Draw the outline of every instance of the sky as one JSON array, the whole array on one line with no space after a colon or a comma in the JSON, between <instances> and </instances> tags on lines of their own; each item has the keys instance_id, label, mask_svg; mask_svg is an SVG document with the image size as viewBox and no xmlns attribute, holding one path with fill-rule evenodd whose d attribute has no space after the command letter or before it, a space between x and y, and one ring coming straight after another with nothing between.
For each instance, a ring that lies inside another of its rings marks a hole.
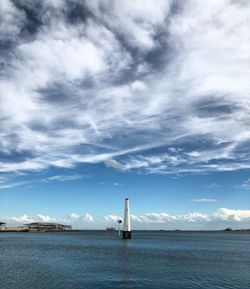
<instances>
[{"instance_id":1,"label":"sky","mask_svg":"<svg viewBox=\"0 0 250 289\"><path fill-rule=\"evenodd\" d=\"M132 229L203 229L250 228L250 32L250 2L246 0L128 0L124 1L114 0L0 0L0 220L10 225L20 225L34 221L58 222L70 224L77 229L103 229L109 226L117 226L117 219L123 217L124 197L130 198Z\"/></svg>"}]
</instances>

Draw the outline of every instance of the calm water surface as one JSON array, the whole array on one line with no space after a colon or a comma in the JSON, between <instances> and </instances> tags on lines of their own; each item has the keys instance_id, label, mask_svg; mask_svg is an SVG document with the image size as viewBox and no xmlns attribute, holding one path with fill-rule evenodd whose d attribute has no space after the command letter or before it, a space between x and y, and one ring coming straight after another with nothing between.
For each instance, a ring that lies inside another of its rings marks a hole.
<instances>
[{"instance_id":1,"label":"calm water surface","mask_svg":"<svg viewBox=\"0 0 250 289\"><path fill-rule=\"evenodd\" d=\"M68 289L111 288L186 289L201 288L222 289L250 289L250 233L236 232L134 232L132 240L121 240L117 238L117 233L96 231L87 231L83 232L53 233L0 233L0 289Z\"/></svg>"}]
</instances>

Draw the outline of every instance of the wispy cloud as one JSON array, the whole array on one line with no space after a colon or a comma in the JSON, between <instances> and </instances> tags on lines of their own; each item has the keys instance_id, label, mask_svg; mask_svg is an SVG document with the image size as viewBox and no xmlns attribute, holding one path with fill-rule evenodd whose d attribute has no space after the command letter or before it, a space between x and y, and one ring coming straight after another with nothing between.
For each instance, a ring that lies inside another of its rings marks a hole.
<instances>
[{"instance_id":1,"label":"wispy cloud","mask_svg":"<svg viewBox=\"0 0 250 289\"><path fill-rule=\"evenodd\" d=\"M245 181L239 186L237 186L245 189L250 189L250 178Z\"/></svg>"},{"instance_id":2,"label":"wispy cloud","mask_svg":"<svg viewBox=\"0 0 250 289\"><path fill-rule=\"evenodd\" d=\"M122 184L117 182L114 182L113 185L116 186L122 186Z\"/></svg>"},{"instance_id":3,"label":"wispy cloud","mask_svg":"<svg viewBox=\"0 0 250 289\"><path fill-rule=\"evenodd\" d=\"M60 181L58 182L72 181L77 180L83 178L83 176L81 175L56 175L54 176L49 177L45 180L52 181Z\"/></svg>"},{"instance_id":4,"label":"wispy cloud","mask_svg":"<svg viewBox=\"0 0 250 289\"><path fill-rule=\"evenodd\" d=\"M8 189L17 187L21 186L30 185L34 182L30 181L21 181L19 182L7 182L1 183L0 181L0 189Z\"/></svg>"},{"instance_id":5,"label":"wispy cloud","mask_svg":"<svg viewBox=\"0 0 250 289\"><path fill-rule=\"evenodd\" d=\"M78 220L82 217L78 214L76 213L71 213L69 216L70 219L74 220Z\"/></svg>"},{"instance_id":6,"label":"wispy cloud","mask_svg":"<svg viewBox=\"0 0 250 289\"><path fill-rule=\"evenodd\" d=\"M0 152L5 156L0 163L0 172L39 171L52 167L72 168L78 163L96 163L105 162L106 166L122 170L138 170L142 172L163 174L198 173L216 171L233 171L250 167L249 142L249 96L250 88L249 79L250 41L248 37L250 5L247 1L208 0L202 1L187 0L180 4L173 0L140 1L92 1L82 2L70 0L68 6L65 1L43 1L39 7L32 1L18 1L2 0L0 4L1 27L0 36L3 49L0 55L1 72L0 79ZM77 19L72 18L73 8Z\"/></svg>"},{"instance_id":7,"label":"wispy cloud","mask_svg":"<svg viewBox=\"0 0 250 289\"><path fill-rule=\"evenodd\" d=\"M211 189L220 187L223 185L216 183L211 183L207 185L206 188L207 188Z\"/></svg>"},{"instance_id":8,"label":"wispy cloud","mask_svg":"<svg viewBox=\"0 0 250 289\"><path fill-rule=\"evenodd\" d=\"M196 199L198 198L192 200L192 202L209 203L212 202L217 202L217 200L215 199L208 198L204 198Z\"/></svg>"}]
</instances>

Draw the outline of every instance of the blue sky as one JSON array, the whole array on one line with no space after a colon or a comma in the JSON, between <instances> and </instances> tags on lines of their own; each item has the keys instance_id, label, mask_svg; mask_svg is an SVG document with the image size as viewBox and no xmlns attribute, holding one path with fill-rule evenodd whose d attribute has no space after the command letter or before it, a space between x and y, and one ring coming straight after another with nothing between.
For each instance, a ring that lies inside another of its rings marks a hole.
<instances>
[{"instance_id":1,"label":"blue sky","mask_svg":"<svg viewBox=\"0 0 250 289\"><path fill-rule=\"evenodd\" d=\"M250 153L249 149L250 135L249 127L250 89L249 79L250 41L248 36L250 5L247 1L212 0L202 1L193 0L177 1L173 0L141 1L103 1L53 0L35 1L3 0L0 4L0 63L1 67L0 80L0 219L10 224L21 224L33 221L55 221L69 223L76 228L102 228L116 224L116 219L122 216L124 197L131 199L132 228L147 229L218 229L227 227L250 228Z\"/></svg>"}]
</instances>

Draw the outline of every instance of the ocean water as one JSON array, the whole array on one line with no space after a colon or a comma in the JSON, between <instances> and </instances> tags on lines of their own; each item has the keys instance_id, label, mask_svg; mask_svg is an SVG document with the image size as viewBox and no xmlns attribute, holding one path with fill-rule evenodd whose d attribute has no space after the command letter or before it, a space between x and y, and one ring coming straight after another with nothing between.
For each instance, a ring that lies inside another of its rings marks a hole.
<instances>
[{"instance_id":1,"label":"ocean water","mask_svg":"<svg viewBox=\"0 0 250 289\"><path fill-rule=\"evenodd\" d=\"M179 289L209 288L214 289L250 289L250 233L236 232L168 232L164 231L156 232L133 232L133 240L122 240L117 237L117 233L98 231L86 231L82 232L48 233L0 233L0 289L94 289L118 288Z\"/></svg>"}]
</instances>

